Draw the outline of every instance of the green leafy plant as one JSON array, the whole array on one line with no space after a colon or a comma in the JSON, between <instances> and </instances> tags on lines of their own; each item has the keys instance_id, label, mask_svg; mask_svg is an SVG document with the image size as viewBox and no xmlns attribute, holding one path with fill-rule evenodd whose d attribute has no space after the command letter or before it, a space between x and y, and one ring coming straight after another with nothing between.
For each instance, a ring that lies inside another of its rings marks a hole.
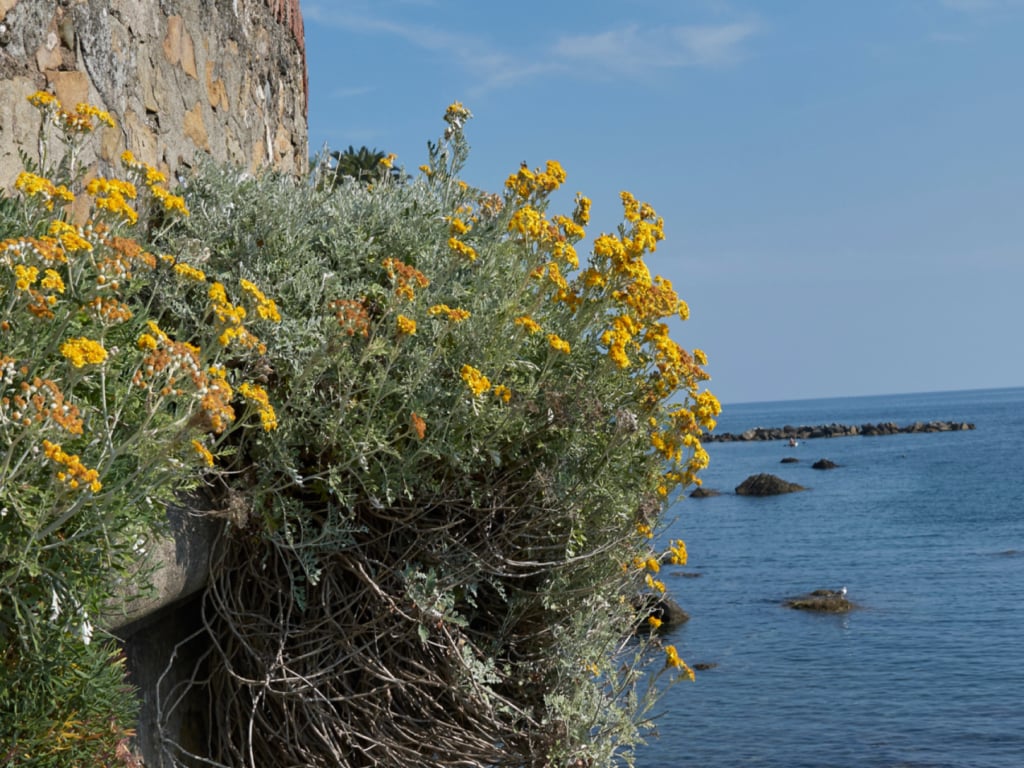
<instances>
[{"instance_id":1,"label":"green leafy plant","mask_svg":"<svg viewBox=\"0 0 1024 768\"><path fill-rule=\"evenodd\" d=\"M3 649L0 671L0 743L17 765L70 765L88 755L130 757L121 747L133 723L134 699L112 657L116 646L96 629L119 593L146 588L145 549L165 523L164 506L216 471L213 458L234 430L267 421L257 386L246 377L264 348L251 329L271 322L272 303L253 286L238 286L239 304L232 304L223 285L207 279L200 269L166 254L157 256L137 233L160 218L165 225L188 213L182 198L167 191L163 174L126 153L122 158L126 179L95 177L85 183L73 161L81 140L101 124L113 125L108 114L84 104L69 113L47 92L29 97L42 113L40 147L47 148L54 128L68 150L52 165L46 153L14 183L20 196L5 202L0 247L0 645ZM171 308L176 302L199 306L207 318L183 336ZM253 310L255 323L245 321L243 303Z\"/></svg>"}]
</instances>

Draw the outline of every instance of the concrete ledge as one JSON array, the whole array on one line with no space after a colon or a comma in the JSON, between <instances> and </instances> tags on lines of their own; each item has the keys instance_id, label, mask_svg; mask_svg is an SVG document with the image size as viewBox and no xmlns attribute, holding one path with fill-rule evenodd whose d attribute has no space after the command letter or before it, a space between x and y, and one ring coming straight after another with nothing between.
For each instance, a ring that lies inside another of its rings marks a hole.
<instances>
[{"instance_id":1,"label":"concrete ledge","mask_svg":"<svg viewBox=\"0 0 1024 768\"><path fill-rule=\"evenodd\" d=\"M141 568L151 571L149 578L154 590L142 595L138 591L126 593L122 599L111 605L110 610L101 619L101 626L122 638L132 635L165 609L189 597L204 588L208 582L210 555L215 539L225 522L185 507L173 506L168 508L167 515L170 528L168 536L152 543Z\"/></svg>"}]
</instances>

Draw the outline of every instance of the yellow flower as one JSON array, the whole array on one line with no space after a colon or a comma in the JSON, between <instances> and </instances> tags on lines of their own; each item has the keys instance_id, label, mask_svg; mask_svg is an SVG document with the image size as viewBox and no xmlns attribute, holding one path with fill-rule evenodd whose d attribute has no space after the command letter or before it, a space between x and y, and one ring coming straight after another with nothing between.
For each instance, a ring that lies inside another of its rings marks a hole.
<instances>
[{"instance_id":1,"label":"yellow flower","mask_svg":"<svg viewBox=\"0 0 1024 768\"><path fill-rule=\"evenodd\" d=\"M428 310L428 315L433 316L443 315L449 320L456 323L462 322L470 317L471 313L467 310L459 308L452 308L445 304L432 305Z\"/></svg>"},{"instance_id":2,"label":"yellow flower","mask_svg":"<svg viewBox=\"0 0 1024 768\"><path fill-rule=\"evenodd\" d=\"M35 283L38 277L38 268L34 266L27 266L23 264L14 264L14 270L17 290L22 291L28 291Z\"/></svg>"},{"instance_id":3,"label":"yellow flower","mask_svg":"<svg viewBox=\"0 0 1024 768\"><path fill-rule=\"evenodd\" d=\"M512 393L510 389L503 385L495 385L493 388L493 394L503 402L508 403L512 397Z\"/></svg>"},{"instance_id":4,"label":"yellow flower","mask_svg":"<svg viewBox=\"0 0 1024 768\"><path fill-rule=\"evenodd\" d=\"M281 318L276 303L273 299L269 298L252 282L243 278L240 281L241 288L249 294L257 303L257 313L262 319L269 320L273 322L280 322Z\"/></svg>"},{"instance_id":5,"label":"yellow flower","mask_svg":"<svg viewBox=\"0 0 1024 768\"><path fill-rule=\"evenodd\" d=\"M473 116L471 113L460 101L455 101L447 107L444 119L449 125L457 126L461 126L463 122Z\"/></svg>"},{"instance_id":6,"label":"yellow flower","mask_svg":"<svg viewBox=\"0 0 1024 768\"><path fill-rule=\"evenodd\" d=\"M578 225L583 226L588 225L590 217L591 200L578 192L575 199L575 206L573 215L573 219Z\"/></svg>"},{"instance_id":7,"label":"yellow flower","mask_svg":"<svg viewBox=\"0 0 1024 768\"><path fill-rule=\"evenodd\" d=\"M397 317L396 323L399 334L404 335L415 335L417 326L415 320L399 314Z\"/></svg>"},{"instance_id":8,"label":"yellow flower","mask_svg":"<svg viewBox=\"0 0 1024 768\"><path fill-rule=\"evenodd\" d=\"M673 645L668 645L664 648L666 655L666 667L673 667L682 670L681 676L693 681L695 677L693 670L680 658L676 649Z\"/></svg>"},{"instance_id":9,"label":"yellow flower","mask_svg":"<svg viewBox=\"0 0 1024 768\"><path fill-rule=\"evenodd\" d=\"M670 544L670 550L672 554L670 560L671 564L682 565L686 565L688 556L685 541L681 540L676 540Z\"/></svg>"},{"instance_id":10,"label":"yellow flower","mask_svg":"<svg viewBox=\"0 0 1024 768\"><path fill-rule=\"evenodd\" d=\"M547 337L549 345L552 349L566 354L570 354L570 345L556 334L550 332Z\"/></svg>"},{"instance_id":11,"label":"yellow flower","mask_svg":"<svg viewBox=\"0 0 1024 768\"><path fill-rule=\"evenodd\" d=\"M177 274L182 277L188 279L198 282L205 282L206 278L205 273L201 270L183 262L179 262L174 265L174 269Z\"/></svg>"},{"instance_id":12,"label":"yellow flower","mask_svg":"<svg viewBox=\"0 0 1024 768\"><path fill-rule=\"evenodd\" d=\"M60 274L52 269L46 269L40 285L43 289L57 292L63 294L65 290L65 285Z\"/></svg>"},{"instance_id":13,"label":"yellow flower","mask_svg":"<svg viewBox=\"0 0 1024 768\"><path fill-rule=\"evenodd\" d=\"M650 616L647 620L647 622L651 628L655 630L659 628L662 624L661 620L654 616Z\"/></svg>"},{"instance_id":14,"label":"yellow flower","mask_svg":"<svg viewBox=\"0 0 1024 768\"><path fill-rule=\"evenodd\" d=\"M244 382L238 386L238 393L244 398L257 406L264 431L271 431L278 427L278 423L275 411L270 402L266 391L262 387L246 382Z\"/></svg>"},{"instance_id":15,"label":"yellow flower","mask_svg":"<svg viewBox=\"0 0 1024 768\"><path fill-rule=\"evenodd\" d=\"M541 331L541 326L529 316L521 316L514 319L514 324L521 326L531 335Z\"/></svg>"},{"instance_id":16,"label":"yellow flower","mask_svg":"<svg viewBox=\"0 0 1024 768\"><path fill-rule=\"evenodd\" d=\"M477 257L477 253L474 248L452 236L448 241L448 247L454 252L466 258L470 261L475 261Z\"/></svg>"},{"instance_id":17,"label":"yellow flower","mask_svg":"<svg viewBox=\"0 0 1024 768\"><path fill-rule=\"evenodd\" d=\"M83 237L80 229L61 220L54 220L50 225L48 233L59 241L61 245L67 252L86 251L93 251L93 245Z\"/></svg>"},{"instance_id":18,"label":"yellow flower","mask_svg":"<svg viewBox=\"0 0 1024 768\"><path fill-rule=\"evenodd\" d=\"M482 374L482 372L472 366L466 364L462 366L460 373L461 377L475 397L491 389L491 384L488 378Z\"/></svg>"},{"instance_id":19,"label":"yellow flower","mask_svg":"<svg viewBox=\"0 0 1024 768\"><path fill-rule=\"evenodd\" d=\"M60 102L50 93L43 91L37 91L27 97L30 103L38 108L44 108L51 107L60 108Z\"/></svg>"},{"instance_id":20,"label":"yellow flower","mask_svg":"<svg viewBox=\"0 0 1024 768\"><path fill-rule=\"evenodd\" d=\"M108 353L101 343L85 337L71 338L60 346L60 353L72 363L73 367L80 368L87 364L101 364L107 359Z\"/></svg>"},{"instance_id":21,"label":"yellow flower","mask_svg":"<svg viewBox=\"0 0 1024 768\"><path fill-rule=\"evenodd\" d=\"M636 529L637 533L644 537L649 539L653 538L653 532L652 528L648 525L644 523L636 523Z\"/></svg>"},{"instance_id":22,"label":"yellow flower","mask_svg":"<svg viewBox=\"0 0 1024 768\"><path fill-rule=\"evenodd\" d=\"M214 466L214 456L199 440L193 439L191 445L195 451L203 460L206 466L210 467Z\"/></svg>"},{"instance_id":23,"label":"yellow flower","mask_svg":"<svg viewBox=\"0 0 1024 768\"><path fill-rule=\"evenodd\" d=\"M380 159L379 164L385 168L389 169L392 168L394 161L397 156L395 153L389 153L388 155Z\"/></svg>"},{"instance_id":24,"label":"yellow flower","mask_svg":"<svg viewBox=\"0 0 1024 768\"><path fill-rule=\"evenodd\" d=\"M426 421L416 413L412 411L410 418L410 428L417 437L420 440L424 439L426 431Z\"/></svg>"}]
</instances>

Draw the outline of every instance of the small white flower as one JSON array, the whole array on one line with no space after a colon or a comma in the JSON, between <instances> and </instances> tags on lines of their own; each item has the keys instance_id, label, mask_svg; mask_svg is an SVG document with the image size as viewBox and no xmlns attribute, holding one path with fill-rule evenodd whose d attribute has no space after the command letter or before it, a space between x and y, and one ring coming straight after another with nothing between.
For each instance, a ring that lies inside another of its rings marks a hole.
<instances>
[{"instance_id":1,"label":"small white flower","mask_svg":"<svg viewBox=\"0 0 1024 768\"><path fill-rule=\"evenodd\" d=\"M85 617L80 627L79 633L82 641L85 645L89 645L91 641L93 633L93 628L89 620L87 614Z\"/></svg>"}]
</instances>

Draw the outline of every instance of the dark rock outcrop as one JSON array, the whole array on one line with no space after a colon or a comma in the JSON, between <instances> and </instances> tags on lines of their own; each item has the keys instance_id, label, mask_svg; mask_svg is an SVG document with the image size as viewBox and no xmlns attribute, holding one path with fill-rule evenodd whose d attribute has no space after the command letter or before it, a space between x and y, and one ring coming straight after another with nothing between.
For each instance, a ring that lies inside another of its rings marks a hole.
<instances>
[{"instance_id":1,"label":"dark rock outcrop","mask_svg":"<svg viewBox=\"0 0 1024 768\"><path fill-rule=\"evenodd\" d=\"M691 617L674 600L666 595L658 595L644 594L636 597L633 602L639 620L639 629L651 630L651 626L646 619L653 618L660 622L659 629L663 630L686 623Z\"/></svg>"},{"instance_id":2,"label":"dark rock outcrop","mask_svg":"<svg viewBox=\"0 0 1024 768\"><path fill-rule=\"evenodd\" d=\"M746 478L735 490L736 494L752 496L769 496L805 490L804 486L789 482L769 473L762 473Z\"/></svg>"},{"instance_id":3,"label":"dark rock outcrop","mask_svg":"<svg viewBox=\"0 0 1024 768\"><path fill-rule=\"evenodd\" d=\"M701 487L697 487L690 494L690 498L706 498L720 495L720 492L714 489L710 489Z\"/></svg>"},{"instance_id":4,"label":"dark rock outcrop","mask_svg":"<svg viewBox=\"0 0 1024 768\"><path fill-rule=\"evenodd\" d=\"M781 459L780 463L786 464L793 463L799 463L799 459L796 457L788 456Z\"/></svg>"},{"instance_id":5,"label":"dark rock outcrop","mask_svg":"<svg viewBox=\"0 0 1024 768\"><path fill-rule=\"evenodd\" d=\"M812 469L821 470L825 470L837 468L839 465L826 458L822 458L812 464Z\"/></svg>"},{"instance_id":6,"label":"dark rock outcrop","mask_svg":"<svg viewBox=\"0 0 1024 768\"><path fill-rule=\"evenodd\" d=\"M857 607L854 603L848 600L845 588L839 590L819 589L804 595L788 598L782 603L786 607L799 610L834 613L843 613L851 611Z\"/></svg>"}]
</instances>

